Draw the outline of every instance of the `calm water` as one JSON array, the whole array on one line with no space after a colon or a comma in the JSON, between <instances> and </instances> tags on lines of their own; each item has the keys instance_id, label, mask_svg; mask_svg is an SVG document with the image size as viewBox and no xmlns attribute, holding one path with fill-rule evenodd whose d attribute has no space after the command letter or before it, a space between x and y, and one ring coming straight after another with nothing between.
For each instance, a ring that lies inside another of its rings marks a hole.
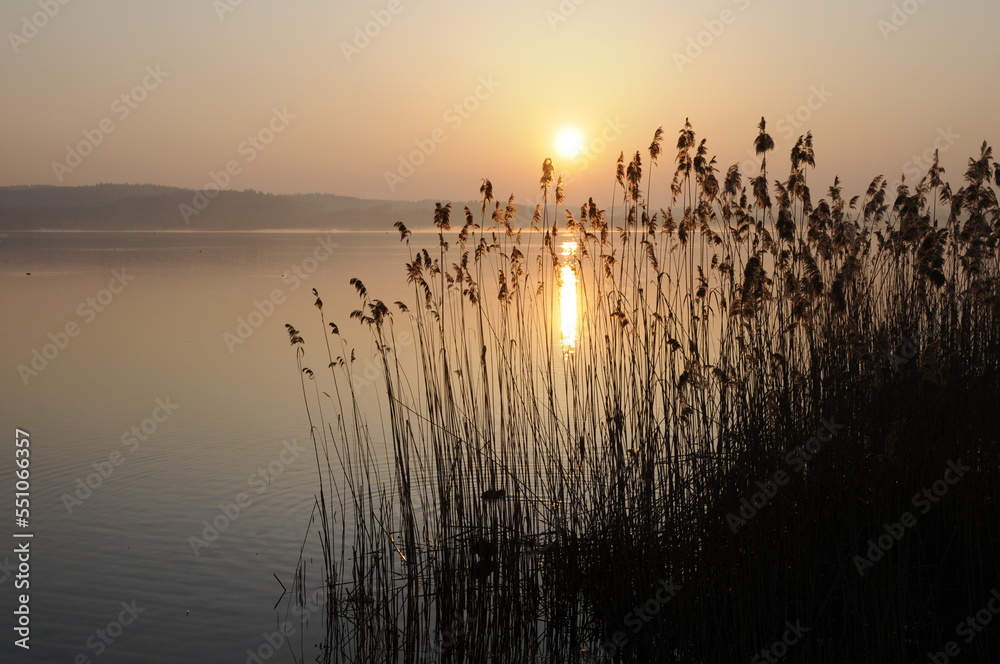
<instances>
[{"instance_id":1,"label":"calm water","mask_svg":"<svg viewBox=\"0 0 1000 664\"><path fill-rule=\"evenodd\" d=\"M307 340L306 363L320 368L319 321L310 288L318 287L328 313L358 349L357 373L363 377L371 347L357 323L347 317L359 302L347 279L363 277L371 295L390 301L401 298L406 250L395 233L305 234L11 233L0 242L0 355L0 398L4 436L11 441L16 427L31 432L31 524L24 532L8 520L3 536L10 543L13 531L33 533L30 583L31 649L28 658L6 638L2 651L20 660L43 662L246 662L248 648L257 650L284 614L273 608L283 591L274 574L289 588L312 506L316 472L293 351L283 325L292 322ZM196 548L189 538L204 536L204 520L226 524L222 509L242 495L243 507L213 542ZM287 662L315 657L308 633L298 644L281 646L266 662ZM11 635L15 579L3 572L3 633ZM13 501L13 445L3 445L4 501ZM118 634L123 602L143 610ZM15 560L5 545L0 562ZM257 326L238 329L240 316Z\"/></svg>"}]
</instances>

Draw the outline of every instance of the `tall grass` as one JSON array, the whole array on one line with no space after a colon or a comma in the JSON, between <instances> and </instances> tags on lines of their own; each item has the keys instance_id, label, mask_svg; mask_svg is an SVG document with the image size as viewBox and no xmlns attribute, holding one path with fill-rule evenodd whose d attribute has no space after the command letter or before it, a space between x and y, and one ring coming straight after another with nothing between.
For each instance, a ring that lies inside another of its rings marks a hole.
<instances>
[{"instance_id":1,"label":"tall grass","mask_svg":"<svg viewBox=\"0 0 1000 664\"><path fill-rule=\"evenodd\" d=\"M401 222L396 226L411 252L404 274L411 299L387 305L352 278L359 304L352 316L371 334L381 366L381 421L368 421L351 373L355 356L316 294L323 330L321 374L304 366L306 336L287 326L299 363L320 478L313 521L324 553L320 573L329 598L321 661L508 662L549 661L710 662L746 661L781 638L788 621L810 628L788 648L787 662L914 662L956 640L955 624L982 607L999 583L997 493L1000 486L1000 412L1000 209L996 197L1000 168L986 145L969 163L958 191L944 182L937 159L922 181L890 191L883 176L876 177L863 195L846 198L836 180L815 203L807 182L815 161L810 133L795 143L786 179L769 181L772 142L762 118L755 143L761 174L747 178L734 166L722 174L689 123L679 133L668 199L653 207L652 167L662 156L662 129L646 152L618 158L611 215L590 199L578 211L565 209L563 186L546 159L535 210L494 199L492 183L483 180L478 210L438 204L432 214L438 242L421 248ZM560 343L558 304L561 269L568 264L578 278L581 315L577 341L570 349ZM950 460L971 469L923 514L910 498L944 478ZM909 510L917 518L876 562L859 566L859 557ZM996 629L961 647L974 658L1000 650ZM563 242L574 242L577 251L563 256Z\"/></svg>"}]
</instances>

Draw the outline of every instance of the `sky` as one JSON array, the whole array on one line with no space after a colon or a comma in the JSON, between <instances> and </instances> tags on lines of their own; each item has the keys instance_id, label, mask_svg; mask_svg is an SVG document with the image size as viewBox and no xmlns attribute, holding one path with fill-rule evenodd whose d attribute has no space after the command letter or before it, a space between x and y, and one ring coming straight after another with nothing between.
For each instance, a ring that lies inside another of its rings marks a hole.
<instances>
[{"instance_id":1,"label":"sky","mask_svg":"<svg viewBox=\"0 0 1000 664\"><path fill-rule=\"evenodd\" d=\"M496 195L534 201L545 157L566 180L570 203L592 198L609 205L618 153L646 152L656 127L664 127L664 147L653 183L652 204L666 205L677 133L688 118L723 170L740 161L751 175L759 167L751 148L762 115L777 146L767 169L777 178L787 174L788 153L798 136L812 130L818 167L808 182L825 190L837 174L849 194L860 193L877 173L893 181L925 172L935 147L953 185L983 141L1000 145L1000 92L995 73L1000 60L1000 4L992 0L710 0L706 1L512 0L500 3L419 0L5 0L0 5L0 85L3 91L3 123L0 127L0 185L138 183L290 193L317 192L393 200L473 200L483 178L491 179ZM567 127L580 132L583 151L574 156L557 151L556 138Z\"/></svg>"}]
</instances>

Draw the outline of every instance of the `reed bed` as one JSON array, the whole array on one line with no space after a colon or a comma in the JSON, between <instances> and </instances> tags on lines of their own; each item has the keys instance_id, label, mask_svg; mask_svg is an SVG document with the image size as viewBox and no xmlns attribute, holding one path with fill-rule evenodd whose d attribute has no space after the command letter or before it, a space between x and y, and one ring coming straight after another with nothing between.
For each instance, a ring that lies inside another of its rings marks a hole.
<instances>
[{"instance_id":1,"label":"reed bed","mask_svg":"<svg viewBox=\"0 0 1000 664\"><path fill-rule=\"evenodd\" d=\"M689 123L679 131L670 189L653 176L661 166L663 131L658 129L647 151L618 159L610 211L590 201L572 212L550 161L544 162L537 207L494 199L492 183L483 180L479 209L434 207L437 242L423 248L400 222L396 227L411 253L403 274L411 299L389 304L369 294L361 278L350 280L359 302L351 317L371 336L381 368L381 420L370 422L351 376L356 355L317 297L323 341L286 325L298 361L320 478L312 524L323 554L317 571L301 560L296 589L320 583L329 594L320 662L720 662L755 661L824 662L917 662L955 640L971 662L1000 651L1000 627L986 627L967 643L956 635L956 624L983 608L1000 584L998 494L1000 483L1000 252L1000 169L986 144L969 162L959 190L946 183L937 159L923 180L891 190L879 175L862 196L845 197L837 180L815 202L807 181L815 163L811 133L798 139L784 179L774 179L767 160L774 146L762 118L755 143L761 174L745 178L735 165L722 174ZM560 289L569 269L577 281L580 317L573 346L563 343L558 317Z\"/></svg>"}]
</instances>

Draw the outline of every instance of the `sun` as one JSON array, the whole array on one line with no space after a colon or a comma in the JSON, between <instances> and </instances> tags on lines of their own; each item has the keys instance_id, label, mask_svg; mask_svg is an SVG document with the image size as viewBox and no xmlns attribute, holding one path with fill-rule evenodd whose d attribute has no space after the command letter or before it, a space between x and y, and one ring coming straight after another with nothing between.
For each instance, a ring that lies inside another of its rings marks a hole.
<instances>
[{"instance_id":1,"label":"sun","mask_svg":"<svg viewBox=\"0 0 1000 664\"><path fill-rule=\"evenodd\" d=\"M583 152L584 144L584 139L582 133L574 127L565 127L556 135L555 142L555 147L559 155L563 157L572 159L578 156Z\"/></svg>"}]
</instances>

